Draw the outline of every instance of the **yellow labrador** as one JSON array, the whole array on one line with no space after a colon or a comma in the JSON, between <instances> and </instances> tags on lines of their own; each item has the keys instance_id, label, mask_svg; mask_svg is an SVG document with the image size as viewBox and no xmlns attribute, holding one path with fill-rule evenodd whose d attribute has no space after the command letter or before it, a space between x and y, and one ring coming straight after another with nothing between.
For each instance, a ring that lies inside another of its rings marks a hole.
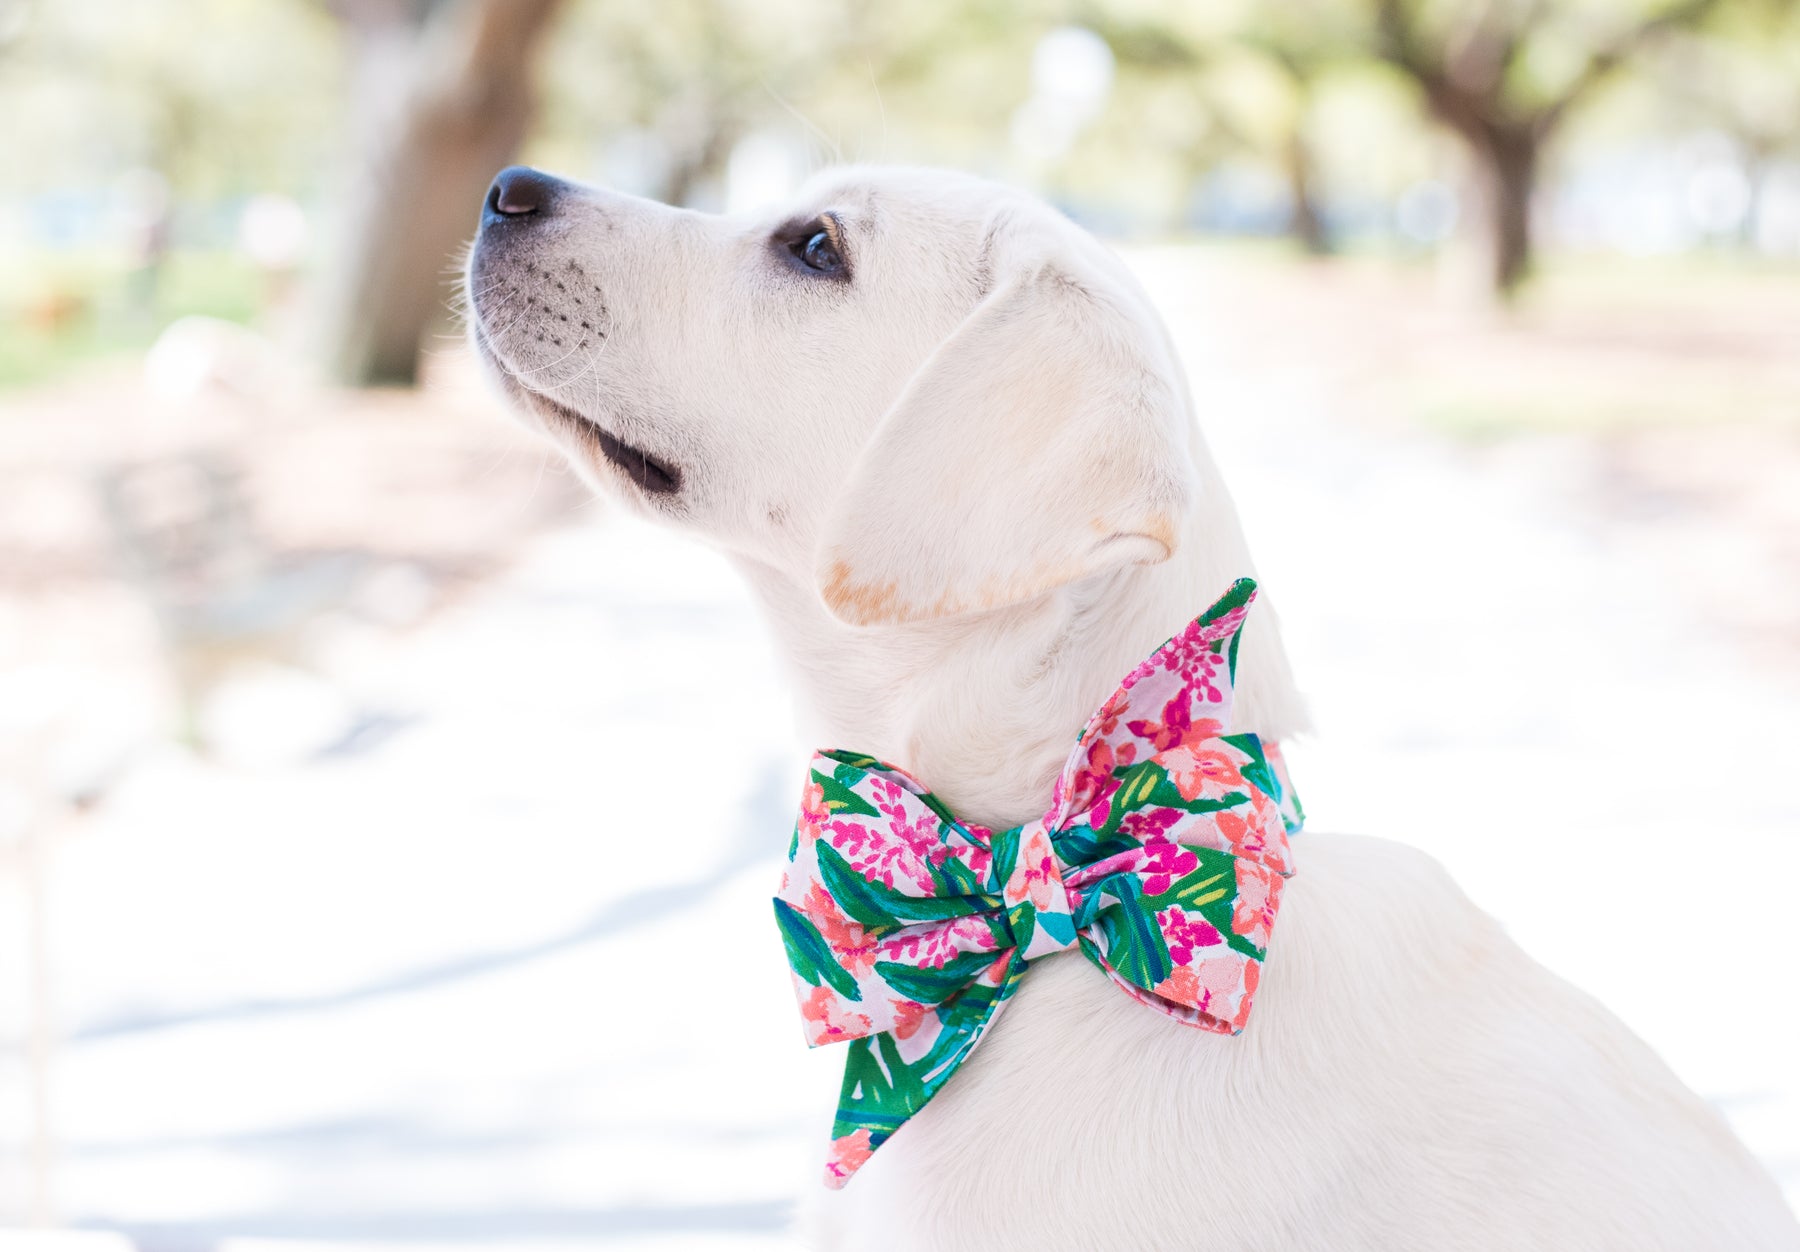
<instances>
[{"instance_id":1,"label":"yellow labrador","mask_svg":"<svg viewBox=\"0 0 1800 1252\"><path fill-rule=\"evenodd\" d=\"M847 168L818 177L780 213L705 216L512 168L492 187L468 273L473 341L496 380L603 493L727 552L774 621L822 745L851 745L907 767L969 819L1003 828L1040 813L1075 732L1134 664L1252 566L1233 507L1194 422L1194 404L1160 319L1118 261L1091 237L1031 197L971 178L925 170ZM983 1045L945 1090L820 1210L820 1245L834 1249L1230 1249L1234 1252L1604 1249L1632 1252L1800 1248L1800 1231L1773 1183L1713 1112L1612 1016L1529 959L1421 852L1375 838L1304 834L1252 1023L1237 1039L1188 1029L1124 997L1078 955L1042 959ZM1279 740L1305 719L1271 612L1252 614L1240 661L1237 727Z\"/></svg>"}]
</instances>

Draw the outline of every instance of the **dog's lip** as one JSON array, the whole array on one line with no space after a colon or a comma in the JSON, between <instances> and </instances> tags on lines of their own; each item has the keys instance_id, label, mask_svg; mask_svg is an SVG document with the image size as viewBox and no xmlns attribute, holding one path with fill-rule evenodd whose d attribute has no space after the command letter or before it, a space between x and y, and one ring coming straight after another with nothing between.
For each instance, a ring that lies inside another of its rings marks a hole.
<instances>
[{"instance_id":1,"label":"dog's lip","mask_svg":"<svg viewBox=\"0 0 1800 1252\"><path fill-rule=\"evenodd\" d=\"M575 427L581 435L592 440L606 458L642 490L653 495L673 494L680 490L682 476L680 468L620 438L578 411L528 388L522 388L530 402L540 411Z\"/></svg>"},{"instance_id":2,"label":"dog's lip","mask_svg":"<svg viewBox=\"0 0 1800 1252\"><path fill-rule=\"evenodd\" d=\"M477 316L474 326L478 346L499 368L509 389L540 415L573 427L580 436L593 442L604 457L644 492L653 495L672 495L680 490L682 482L681 468L622 439L579 411L524 384L494 348Z\"/></svg>"}]
</instances>

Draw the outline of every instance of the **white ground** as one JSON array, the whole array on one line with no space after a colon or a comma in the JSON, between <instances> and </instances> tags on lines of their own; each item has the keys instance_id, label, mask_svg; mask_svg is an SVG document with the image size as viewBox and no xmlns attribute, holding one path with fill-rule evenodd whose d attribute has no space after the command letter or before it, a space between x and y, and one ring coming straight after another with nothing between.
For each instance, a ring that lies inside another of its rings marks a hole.
<instances>
[{"instance_id":1,"label":"white ground","mask_svg":"<svg viewBox=\"0 0 1800 1252\"><path fill-rule=\"evenodd\" d=\"M533 544L515 570L409 637L343 627L327 652L325 685L275 674L239 690L238 767L202 763L171 747L139 761L103 809L62 842L50 871L54 988L63 1037L55 1065L56 1202L68 1222L125 1228L145 1249L197 1247L231 1235L231 1252L426 1244L724 1249L774 1248L784 1212L812 1175L839 1059L803 1049L767 907L804 758L766 642L729 570L709 555L598 512ZM1320 728L1291 754L1313 831L1368 830L1427 847L1539 958L1599 996L1711 1099L1800 1198L1800 1033L1792 917L1800 858L1794 690L1742 667L1686 599L1554 489L1554 466L1334 427L1317 379L1302 371L1202 387L1202 419L1231 479ZM0 952L0 1226L23 1215L20 947L4 929ZM1234 376L1230 319L1146 266L1202 380ZM349 709L361 732L328 753L300 751L330 727ZM0 925L22 916L17 866L0 873ZM670 983L703 950L716 960L698 988Z\"/></svg>"}]
</instances>

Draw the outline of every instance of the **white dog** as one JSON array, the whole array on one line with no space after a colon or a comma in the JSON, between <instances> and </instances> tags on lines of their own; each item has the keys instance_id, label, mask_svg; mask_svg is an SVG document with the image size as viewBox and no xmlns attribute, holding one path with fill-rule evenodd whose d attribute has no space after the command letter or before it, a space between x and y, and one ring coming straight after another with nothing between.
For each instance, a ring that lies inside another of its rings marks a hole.
<instances>
[{"instance_id":1,"label":"white dog","mask_svg":"<svg viewBox=\"0 0 1800 1252\"><path fill-rule=\"evenodd\" d=\"M817 178L784 213L706 216L512 169L494 183L468 273L474 343L506 391L608 496L723 549L749 579L794 667L820 745L854 748L906 767L968 819L1002 828L1041 814L1074 734L1135 664L1252 566L1231 502L1193 422L1194 404L1161 321L1115 257L1068 221L1027 196L969 178L930 171L846 169ZM1421 852L1374 838L1303 834L1253 1018L1239 1038L1194 1031L1132 1001L1076 954L1040 959L971 1061L821 1212L821 1246L836 1249L1618 1250L1799 1249L1800 1231L1773 1183L1717 1116L1609 1013L1532 962ZM1267 603L1251 615L1240 663L1235 728L1278 740L1302 729L1304 714Z\"/></svg>"}]
</instances>

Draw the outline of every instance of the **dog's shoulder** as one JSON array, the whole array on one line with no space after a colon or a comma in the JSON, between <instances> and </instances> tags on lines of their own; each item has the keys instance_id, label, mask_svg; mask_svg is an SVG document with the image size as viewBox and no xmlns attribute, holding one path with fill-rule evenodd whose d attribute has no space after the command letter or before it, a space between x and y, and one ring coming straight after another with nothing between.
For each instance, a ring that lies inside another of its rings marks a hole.
<instances>
[{"instance_id":1,"label":"dog's shoulder","mask_svg":"<svg viewBox=\"0 0 1800 1252\"><path fill-rule=\"evenodd\" d=\"M1371 954L1388 948L1415 955L1421 950L1442 959L1457 956L1465 960L1511 947L1498 923L1469 899L1442 864L1414 846L1371 836L1309 833L1294 839L1296 873L1284 891L1281 925L1289 944L1320 931L1338 935L1354 933L1363 937L1352 957L1366 962Z\"/></svg>"}]
</instances>

